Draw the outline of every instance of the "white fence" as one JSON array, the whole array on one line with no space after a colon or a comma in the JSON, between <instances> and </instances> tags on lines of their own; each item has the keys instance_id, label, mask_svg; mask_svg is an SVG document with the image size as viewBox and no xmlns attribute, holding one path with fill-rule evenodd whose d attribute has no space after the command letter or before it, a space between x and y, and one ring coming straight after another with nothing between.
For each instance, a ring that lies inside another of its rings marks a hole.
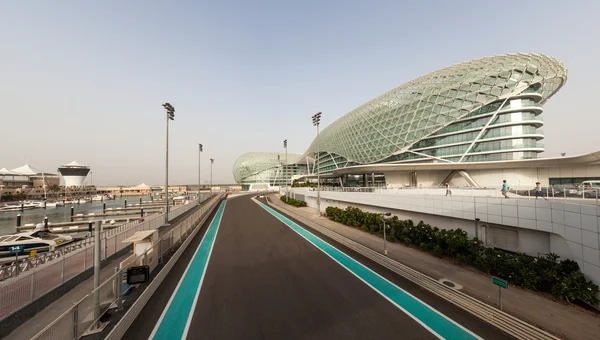
<instances>
[{"instance_id":1,"label":"white fence","mask_svg":"<svg viewBox=\"0 0 600 340\"><path fill-rule=\"evenodd\" d=\"M71 251L48 262L0 282L0 321L24 307L83 272L93 267L93 260L94 240L90 239L80 243L79 248ZM129 246L121 242L139 231L156 229L165 223L165 214L151 216L142 223L135 223L131 222L117 228L105 231L101 235L101 261ZM190 210L198 205L198 199L191 201L187 204L176 207L169 212L169 221Z\"/></svg>"}]
</instances>

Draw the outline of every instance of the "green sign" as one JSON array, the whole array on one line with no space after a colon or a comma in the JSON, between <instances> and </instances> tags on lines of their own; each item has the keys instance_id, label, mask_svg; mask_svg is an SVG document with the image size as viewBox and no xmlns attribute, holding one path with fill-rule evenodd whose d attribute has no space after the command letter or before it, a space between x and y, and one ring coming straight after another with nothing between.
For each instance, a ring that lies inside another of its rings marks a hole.
<instances>
[{"instance_id":1,"label":"green sign","mask_svg":"<svg viewBox=\"0 0 600 340\"><path fill-rule=\"evenodd\" d=\"M19 253L23 252L23 248L25 248L21 245L16 245L18 246L11 246L9 247L9 251L12 253Z\"/></svg>"},{"instance_id":2,"label":"green sign","mask_svg":"<svg viewBox=\"0 0 600 340\"><path fill-rule=\"evenodd\" d=\"M493 284L505 289L509 286L508 285L507 281L504 280L493 276L492 278L492 282Z\"/></svg>"}]
</instances>

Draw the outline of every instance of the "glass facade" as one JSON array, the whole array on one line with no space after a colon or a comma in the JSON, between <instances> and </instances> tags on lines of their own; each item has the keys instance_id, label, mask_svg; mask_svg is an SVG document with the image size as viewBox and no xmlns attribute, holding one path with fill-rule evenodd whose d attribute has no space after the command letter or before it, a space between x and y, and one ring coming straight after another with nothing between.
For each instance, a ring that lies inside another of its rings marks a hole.
<instances>
[{"instance_id":1,"label":"glass facade","mask_svg":"<svg viewBox=\"0 0 600 340\"><path fill-rule=\"evenodd\" d=\"M344 162L334 162L330 160L339 158L353 164L367 164L405 162L471 162L536 158L537 154L544 151L542 144L538 143L543 137L542 107L560 88L567 80L567 71L563 64L554 58L539 54L520 53L488 57L454 65L418 78L396 88L355 109L326 127L313 142L305 154L313 156L319 151L322 159L317 166L321 174L331 174L335 169L343 167Z\"/></svg>"}]
</instances>

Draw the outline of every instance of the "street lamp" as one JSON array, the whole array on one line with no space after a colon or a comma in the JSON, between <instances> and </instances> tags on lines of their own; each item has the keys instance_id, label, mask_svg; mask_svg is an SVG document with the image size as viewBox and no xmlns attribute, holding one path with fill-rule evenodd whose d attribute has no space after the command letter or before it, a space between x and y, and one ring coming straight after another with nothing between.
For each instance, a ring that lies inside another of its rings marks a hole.
<instances>
[{"instance_id":1,"label":"street lamp","mask_svg":"<svg viewBox=\"0 0 600 340\"><path fill-rule=\"evenodd\" d=\"M283 143L284 147L286 151L286 165L284 169L286 182L286 202L288 202L288 190L289 182L287 178L288 172L288 156L287 158L288 152L287 143L287 139L285 139ZM290 175L290 179L291 181L291 177Z\"/></svg>"},{"instance_id":2,"label":"street lamp","mask_svg":"<svg viewBox=\"0 0 600 340\"><path fill-rule=\"evenodd\" d=\"M386 228L384 216L391 216L391 213L387 212L388 213L381 213L379 214L381 218L383 226L383 230L384 242L383 247L384 245L384 255L387 256L388 254L386 244Z\"/></svg>"},{"instance_id":3,"label":"street lamp","mask_svg":"<svg viewBox=\"0 0 600 340\"><path fill-rule=\"evenodd\" d=\"M166 160L165 183L165 191L166 195L165 204L165 224L168 224L169 220L168 221L169 204L168 199L169 195L168 186L168 172L169 158L168 154L169 136L169 120L174 120L174 116L175 108L168 102L161 105L165 108L167 113L166 120Z\"/></svg>"},{"instance_id":4,"label":"street lamp","mask_svg":"<svg viewBox=\"0 0 600 340\"><path fill-rule=\"evenodd\" d=\"M316 163L315 161L315 163L317 167L317 206L319 216L321 214L320 205L320 176L319 155L319 145L317 141ZM319 112L312 116L313 125L316 126L317 130L317 140L318 142L319 130L320 120L322 112Z\"/></svg>"},{"instance_id":5,"label":"street lamp","mask_svg":"<svg viewBox=\"0 0 600 340\"><path fill-rule=\"evenodd\" d=\"M198 143L199 147L198 168L198 191L197 195L198 199L198 204L200 204L200 196L201 178L201 153L203 150L203 145Z\"/></svg>"},{"instance_id":6,"label":"street lamp","mask_svg":"<svg viewBox=\"0 0 600 340\"><path fill-rule=\"evenodd\" d=\"M211 194L213 190L212 188L213 186L212 177L212 166L214 162L214 159L211 158L210 161L211 161L210 176L210 180Z\"/></svg>"}]
</instances>

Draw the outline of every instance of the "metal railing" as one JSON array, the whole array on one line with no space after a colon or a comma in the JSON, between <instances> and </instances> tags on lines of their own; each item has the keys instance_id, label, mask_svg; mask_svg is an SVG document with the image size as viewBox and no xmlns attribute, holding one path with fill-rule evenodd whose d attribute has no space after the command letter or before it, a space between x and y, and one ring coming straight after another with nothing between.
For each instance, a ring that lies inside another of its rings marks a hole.
<instances>
[{"instance_id":1,"label":"metal railing","mask_svg":"<svg viewBox=\"0 0 600 340\"><path fill-rule=\"evenodd\" d=\"M46 263L41 261L27 271L19 273L16 266L4 268L3 273L7 278L0 283L0 321L21 309L71 279L93 267L93 257L94 241L92 237L77 244L70 252L62 254L58 252L47 258ZM165 214L151 216L143 222L131 222L114 229L104 231L101 235L102 244L101 251L101 260L103 261L128 246L121 242L139 231L156 229L165 223ZM170 221L198 205L198 198L186 204L174 208L169 214Z\"/></svg>"},{"instance_id":2,"label":"metal railing","mask_svg":"<svg viewBox=\"0 0 600 340\"><path fill-rule=\"evenodd\" d=\"M341 192L364 193L373 193L407 195L413 194L417 195L444 196L446 193L446 187L386 187L382 186L368 187L328 187L324 186L320 188L322 192ZM588 204L600 204L600 189L596 188L583 190L578 189L576 194L570 194L565 190L542 187L543 198L557 200L575 200L579 203ZM472 187L450 187L453 196L503 198L500 188L494 188L486 187L482 188ZM518 187L510 187L508 194L511 198L535 199L535 189L531 187L518 186ZM317 191L317 188L290 188L289 193L290 194L297 190ZM285 188L280 188L280 195L285 195Z\"/></svg>"},{"instance_id":3,"label":"metal railing","mask_svg":"<svg viewBox=\"0 0 600 340\"><path fill-rule=\"evenodd\" d=\"M76 303L31 339L67 340L72 339L78 339L99 325L100 319L108 310L121 308L123 279L128 266L124 266L108 279L101 283L99 287L88 294ZM192 233L204 216L211 211L214 205L218 203L222 195L218 195L211 198L193 214L175 226L154 245L145 252L131 260L127 265L149 265L162 261L162 257L170 251L179 247ZM100 303L98 309L95 308L95 299L98 295Z\"/></svg>"}]
</instances>

